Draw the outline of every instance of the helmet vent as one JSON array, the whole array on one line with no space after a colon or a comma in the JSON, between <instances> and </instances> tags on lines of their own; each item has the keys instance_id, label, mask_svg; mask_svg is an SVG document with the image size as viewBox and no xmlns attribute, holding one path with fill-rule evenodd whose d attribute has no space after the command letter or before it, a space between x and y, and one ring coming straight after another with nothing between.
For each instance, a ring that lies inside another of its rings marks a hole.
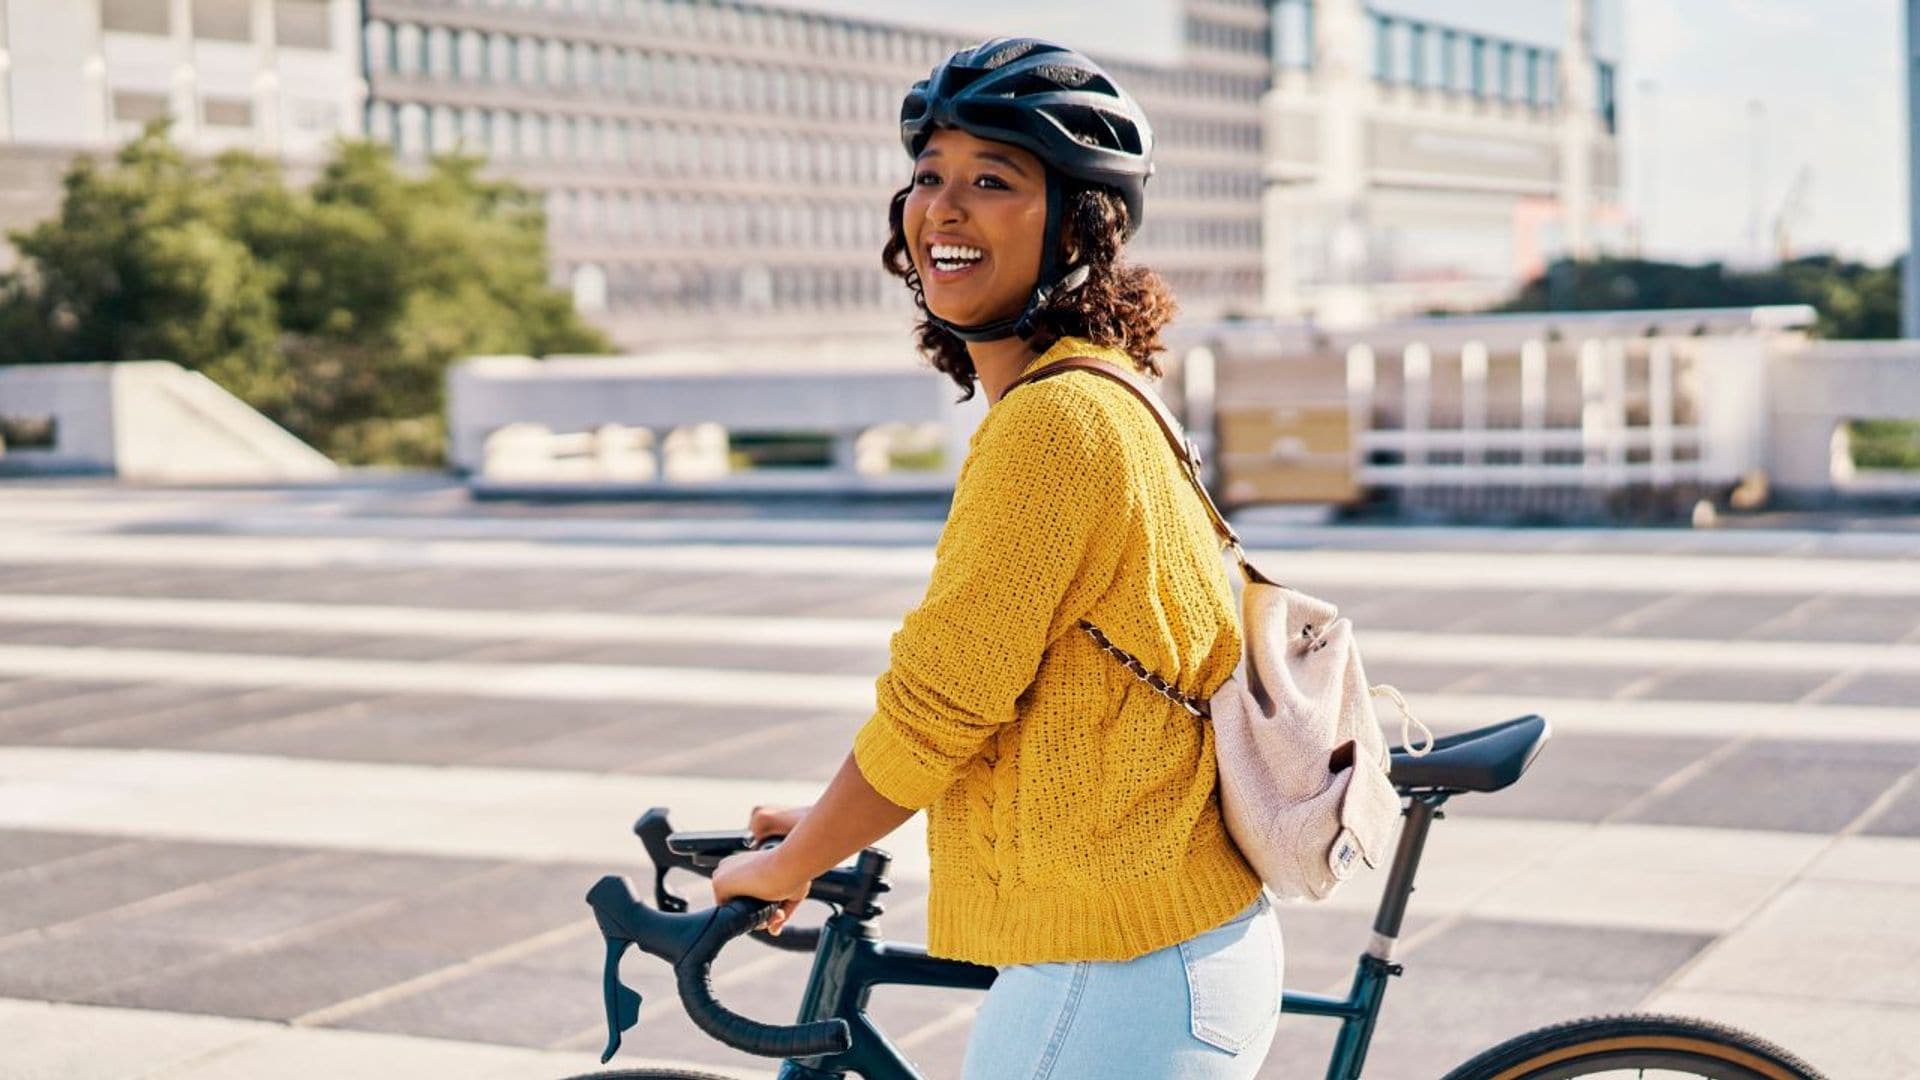
<instances>
[{"instance_id":1,"label":"helmet vent","mask_svg":"<svg viewBox=\"0 0 1920 1080\"><path fill-rule=\"evenodd\" d=\"M980 69L991 71L1029 54L1037 47L1038 42L1028 40L1011 43L986 57L977 64Z\"/></svg>"},{"instance_id":2,"label":"helmet vent","mask_svg":"<svg viewBox=\"0 0 1920 1080\"><path fill-rule=\"evenodd\" d=\"M1058 87L1079 88L1085 85L1093 79L1093 73L1084 69L1062 64L1042 64L1031 69L1031 74L1037 76Z\"/></svg>"},{"instance_id":3,"label":"helmet vent","mask_svg":"<svg viewBox=\"0 0 1920 1080\"><path fill-rule=\"evenodd\" d=\"M1076 141L1091 147L1120 150L1132 154L1141 153L1141 141L1137 127L1126 119L1097 109L1081 106L1058 106L1047 110L1048 115Z\"/></svg>"}]
</instances>

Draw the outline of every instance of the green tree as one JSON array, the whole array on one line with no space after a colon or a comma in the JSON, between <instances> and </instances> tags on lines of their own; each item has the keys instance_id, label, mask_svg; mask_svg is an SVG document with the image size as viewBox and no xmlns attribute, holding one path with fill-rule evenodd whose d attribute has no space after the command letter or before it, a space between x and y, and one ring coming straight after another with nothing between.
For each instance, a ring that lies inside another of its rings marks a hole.
<instances>
[{"instance_id":1,"label":"green tree","mask_svg":"<svg viewBox=\"0 0 1920 1080\"><path fill-rule=\"evenodd\" d=\"M1688 265L1636 259L1559 260L1494 311L1658 309L1804 303L1814 307L1819 316L1812 332L1817 336L1848 339L1897 337L1899 329L1900 260L1880 268L1841 260L1829 255L1811 255L1758 271L1733 271L1719 263Z\"/></svg>"},{"instance_id":2,"label":"green tree","mask_svg":"<svg viewBox=\"0 0 1920 1080\"><path fill-rule=\"evenodd\" d=\"M443 441L442 390L446 366L465 354L608 351L610 345L547 281L544 216L533 196L518 186L484 179L477 158L442 156L416 176L398 170L385 148L366 142L342 142L309 189L290 186L278 162L242 152L196 162L171 145L164 125L154 125L122 149L108 168L80 159L68 174L60 215L13 237L22 266L0 281L0 363L163 358L200 370L324 451L351 463L425 464L440 461Z\"/></svg>"}]
</instances>

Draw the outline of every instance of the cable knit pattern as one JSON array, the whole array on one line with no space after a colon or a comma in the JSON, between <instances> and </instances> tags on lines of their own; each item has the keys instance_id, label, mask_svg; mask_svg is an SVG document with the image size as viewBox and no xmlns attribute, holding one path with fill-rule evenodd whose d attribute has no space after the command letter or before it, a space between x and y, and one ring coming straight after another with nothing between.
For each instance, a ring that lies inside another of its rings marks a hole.
<instances>
[{"instance_id":1,"label":"cable knit pattern","mask_svg":"<svg viewBox=\"0 0 1920 1080\"><path fill-rule=\"evenodd\" d=\"M855 736L855 762L877 791L900 806L926 810L930 857L929 952L989 964L1129 959L1219 926L1253 901L1260 881L1228 836L1221 820L1211 727L1130 677L1076 625L1083 616L1185 693L1209 697L1238 666L1242 640L1219 541L1150 412L1124 388L1093 373L1071 372L1020 387L992 405L969 441L926 595L890 639L890 667L876 682L876 712ZM1025 369L1083 354L1132 365L1125 354L1068 337Z\"/></svg>"}]
</instances>

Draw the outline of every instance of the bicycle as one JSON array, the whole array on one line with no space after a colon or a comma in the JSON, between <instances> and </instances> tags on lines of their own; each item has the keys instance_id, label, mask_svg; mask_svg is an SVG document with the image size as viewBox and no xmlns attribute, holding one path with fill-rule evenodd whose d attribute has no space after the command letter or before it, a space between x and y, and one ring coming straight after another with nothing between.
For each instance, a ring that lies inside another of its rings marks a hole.
<instances>
[{"instance_id":1,"label":"bicycle","mask_svg":"<svg viewBox=\"0 0 1920 1080\"><path fill-rule=\"evenodd\" d=\"M890 856L873 846L814 881L808 895L833 910L821 927L789 927L776 937L761 929L777 906L743 898L697 913L665 886L668 870L681 869L709 875L720 860L753 844L747 831L673 833L663 807L646 812L633 826L655 866L655 908L640 903L626 877L601 878L586 895L608 945L602 986L610 1033L602 1064L619 1049L622 1033L637 1022L640 996L619 981L619 961L630 945L672 964L681 1000L697 1027L737 1050L783 1059L776 1080L838 1080L851 1072L869 1080L920 1080L921 1074L869 1019L864 1008L873 987L885 984L987 989L997 969L928 955L923 948L882 941L877 924ZM1330 1080L1359 1080L1388 982L1405 971L1392 957L1428 834L1444 803L1463 794L1498 791L1520 780L1550 736L1547 721L1532 715L1438 738L1424 757L1393 752L1391 775L1405 800L1404 823L1373 924L1373 935L1344 998L1285 990L1281 1012L1339 1020L1340 1028L1325 1075ZM1730 1080L1822 1080L1821 1074L1799 1058L1747 1032L1699 1019L1646 1014L1586 1018L1545 1027L1507 1040L1446 1073L1443 1080L1573 1080L1584 1077L1668 1075ZM812 952L815 959L795 1024L765 1024L732 1013L713 998L709 967L724 944L745 934L779 948ZM725 1080L710 1073L642 1068L593 1073L573 1080Z\"/></svg>"}]
</instances>

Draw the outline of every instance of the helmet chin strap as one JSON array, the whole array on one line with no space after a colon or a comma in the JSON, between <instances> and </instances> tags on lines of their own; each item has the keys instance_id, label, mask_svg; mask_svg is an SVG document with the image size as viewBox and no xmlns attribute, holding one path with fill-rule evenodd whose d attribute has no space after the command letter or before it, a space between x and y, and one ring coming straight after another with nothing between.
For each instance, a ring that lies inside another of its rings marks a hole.
<instances>
[{"instance_id":1,"label":"helmet chin strap","mask_svg":"<svg viewBox=\"0 0 1920 1080\"><path fill-rule=\"evenodd\" d=\"M1059 236L1064 210L1064 197L1061 183L1050 172L1047 185L1047 215L1044 234L1042 263L1035 287L1023 309L1017 314L986 322L968 325L954 324L927 311L927 320L940 329L966 342L982 343L1032 335L1034 318L1056 297L1070 293L1085 284L1091 269L1084 265L1072 268L1063 275L1059 274L1060 249Z\"/></svg>"}]
</instances>

